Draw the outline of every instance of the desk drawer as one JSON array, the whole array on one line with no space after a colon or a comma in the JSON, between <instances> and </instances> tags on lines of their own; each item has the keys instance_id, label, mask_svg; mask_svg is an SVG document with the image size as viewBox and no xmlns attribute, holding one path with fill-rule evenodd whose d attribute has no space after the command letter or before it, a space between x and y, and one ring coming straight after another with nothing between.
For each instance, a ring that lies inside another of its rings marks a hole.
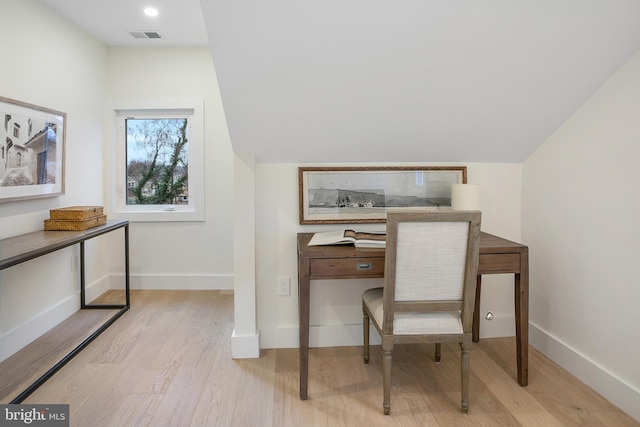
<instances>
[{"instance_id":1,"label":"desk drawer","mask_svg":"<svg viewBox=\"0 0 640 427\"><path fill-rule=\"evenodd\" d=\"M384 277L384 257L367 257L365 258L340 258L318 259L310 259L310 277L313 278L360 277L364 278L373 277Z\"/></svg>"},{"instance_id":2,"label":"desk drawer","mask_svg":"<svg viewBox=\"0 0 640 427\"><path fill-rule=\"evenodd\" d=\"M479 274L496 273L515 273L520 271L520 254L506 254L481 254L479 257L479 266L478 270Z\"/></svg>"}]
</instances>

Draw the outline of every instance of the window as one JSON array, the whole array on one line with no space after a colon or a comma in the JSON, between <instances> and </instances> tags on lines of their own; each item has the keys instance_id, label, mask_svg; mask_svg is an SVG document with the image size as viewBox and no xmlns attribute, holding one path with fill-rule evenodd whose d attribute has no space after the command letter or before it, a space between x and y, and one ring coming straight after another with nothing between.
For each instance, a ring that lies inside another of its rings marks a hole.
<instances>
[{"instance_id":1,"label":"window","mask_svg":"<svg viewBox=\"0 0 640 427\"><path fill-rule=\"evenodd\" d=\"M127 184L126 205L140 204L145 205L163 205L188 204L188 117L145 118L125 117L126 170Z\"/></svg>"},{"instance_id":2,"label":"window","mask_svg":"<svg viewBox=\"0 0 640 427\"><path fill-rule=\"evenodd\" d=\"M146 108L131 108L115 109L116 176L113 209L115 216L137 221L204 221L204 173L203 168L204 142L202 101L182 101L170 103L166 106L153 106Z\"/></svg>"}]
</instances>

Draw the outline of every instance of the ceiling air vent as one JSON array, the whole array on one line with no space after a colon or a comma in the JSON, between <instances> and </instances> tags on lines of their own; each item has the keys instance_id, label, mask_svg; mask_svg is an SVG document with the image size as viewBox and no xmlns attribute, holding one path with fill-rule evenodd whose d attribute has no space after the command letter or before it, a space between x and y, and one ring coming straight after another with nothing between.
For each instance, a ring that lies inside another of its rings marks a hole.
<instances>
[{"instance_id":1,"label":"ceiling air vent","mask_svg":"<svg viewBox=\"0 0 640 427\"><path fill-rule=\"evenodd\" d=\"M158 32L152 31L130 31L130 35L135 38L138 39L158 39L162 38L160 34Z\"/></svg>"}]
</instances>

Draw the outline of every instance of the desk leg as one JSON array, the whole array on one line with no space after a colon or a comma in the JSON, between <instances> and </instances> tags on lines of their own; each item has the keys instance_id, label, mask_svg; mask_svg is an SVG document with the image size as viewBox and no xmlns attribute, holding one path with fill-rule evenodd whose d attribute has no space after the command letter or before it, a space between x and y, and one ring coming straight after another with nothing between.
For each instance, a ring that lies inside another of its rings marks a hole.
<instances>
[{"instance_id":1,"label":"desk leg","mask_svg":"<svg viewBox=\"0 0 640 427\"><path fill-rule=\"evenodd\" d=\"M125 264L125 306L129 308L131 304L130 295L130 264L129 257L130 259L129 242L129 225L127 224L124 228L124 234Z\"/></svg>"},{"instance_id":2,"label":"desk leg","mask_svg":"<svg viewBox=\"0 0 640 427\"><path fill-rule=\"evenodd\" d=\"M307 400L308 378L308 363L309 341L309 323L310 301L310 282L308 274L309 268L309 264L308 260L299 260L298 288L299 304L299 366L300 400Z\"/></svg>"},{"instance_id":3,"label":"desk leg","mask_svg":"<svg viewBox=\"0 0 640 427\"><path fill-rule=\"evenodd\" d=\"M475 295L474 309L472 327L472 342L479 342L480 317L480 306L481 288L482 276L478 274L477 279Z\"/></svg>"},{"instance_id":4,"label":"desk leg","mask_svg":"<svg viewBox=\"0 0 640 427\"><path fill-rule=\"evenodd\" d=\"M516 329L517 363L517 381L522 386L528 385L528 339L529 297L528 253L525 252L521 254L521 270L519 274L515 274L515 307Z\"/></svg>"},{"instance_id":5,"label":"desk leg","mask_svg":"<svg viewBox=\"0 0 640 427\"><path fill-rule=\"evenodd\" d=\"M80 249L80 297L81 309L85 309L87 307L86 300L86 284L85 279L86 281L85 252L85 242L81 241L79 245Z\"/></svg>"}]
</instances>

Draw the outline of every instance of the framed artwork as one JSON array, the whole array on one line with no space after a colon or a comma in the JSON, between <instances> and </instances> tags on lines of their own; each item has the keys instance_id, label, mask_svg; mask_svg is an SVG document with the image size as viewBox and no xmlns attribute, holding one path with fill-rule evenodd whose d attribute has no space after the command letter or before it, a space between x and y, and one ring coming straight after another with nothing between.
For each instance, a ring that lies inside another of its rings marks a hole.
<instances>
[{"instance_id":1,"label":"framed artwork","mask_svg":"<svg viewBox=\"0 0 640 427\"><path fill-rule=\"evenodd\" d=\"M56 196L64 193L64 154L66 117L65 113L3 97L0 97L0 116L4 122L0 130L0 202Z\"/></svg>"},{"instance_id":2,"label":"framed artwork","mask_svg":"<svg viewBox=\"0 0 640 427\"><path fill-rule=\"evenodd\" d=\"M453 167L299 167L298 172L299 194L299 212L300 224L317 224L376 223L385 222L387 210L415 208L444 207L451 206L451 184L467 182L466 166L455 166Z\"/></svg>"}]
</instances>

